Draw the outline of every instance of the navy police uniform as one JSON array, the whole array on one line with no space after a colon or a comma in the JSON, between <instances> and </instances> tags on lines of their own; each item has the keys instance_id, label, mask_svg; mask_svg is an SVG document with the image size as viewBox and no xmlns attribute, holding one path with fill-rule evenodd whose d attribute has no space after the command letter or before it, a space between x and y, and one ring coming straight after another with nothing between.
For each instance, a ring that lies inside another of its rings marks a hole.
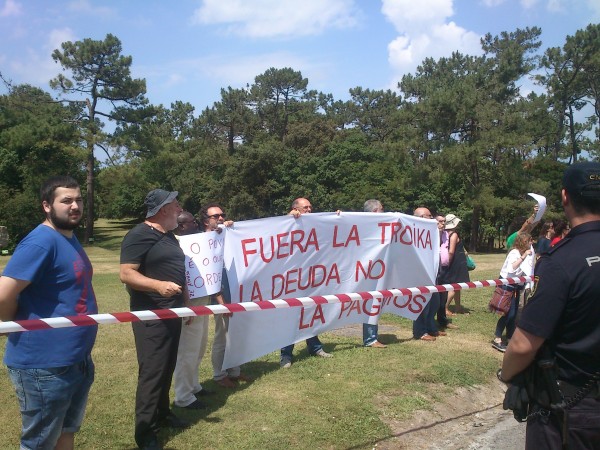
<instances>
[{"instance_id":1,"label":"navy police uniform","mask_svg":"<svg viewBox=\"0 0 600 450\"><path fill-rule=\"evenodd\" d=\"M524 309L518 325L523 330L536 336L545 338L555 355L561 389L567 401L585 385L593 382L594 375L600 375L600 221L592 221L580 225L572 229L569 235L547 253L541 256L535 270L536 284L530 300ZM600 402L599 387L597 381L583 399L568 411L569 448L600 448ZM552 414L549 419L539 416L528 419L527 434L527 448L561 448L561 422Z\"/></svg>"}]
</instances>

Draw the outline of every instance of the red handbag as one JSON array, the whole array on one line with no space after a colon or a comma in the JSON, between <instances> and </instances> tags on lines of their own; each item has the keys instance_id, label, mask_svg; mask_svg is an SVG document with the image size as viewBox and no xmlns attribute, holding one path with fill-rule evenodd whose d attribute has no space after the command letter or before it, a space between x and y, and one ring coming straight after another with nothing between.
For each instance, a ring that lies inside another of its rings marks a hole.
<instances>
[{"instance_id":1,"label":"red handbag","mask_svg":"<svg viewBox=\"0 0 600 450\"><path fill-rule=\"evenodd\" d=\"M512 290L508 290L502 286L497 286L495 289L491 299L487 308L491 311L501 315L506 315L510 309L513 298L516 291Z\"/></svg>"}]
</instances>

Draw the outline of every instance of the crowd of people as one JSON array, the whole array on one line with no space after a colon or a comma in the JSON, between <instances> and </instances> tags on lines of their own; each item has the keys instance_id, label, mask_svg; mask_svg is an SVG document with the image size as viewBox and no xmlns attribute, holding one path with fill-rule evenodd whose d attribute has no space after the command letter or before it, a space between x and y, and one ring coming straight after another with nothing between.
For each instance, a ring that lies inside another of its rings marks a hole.
<instances>
[{"instance_id":1,"label":"crowd of people","mask_svg":"<svg viewBox=\"0 0 600 450\"><path fill-rule=\"evenodd\" d=\"M492 346L506 354L499 378L507 382L531 365L543 344L548 342L555 354L558 378L565 397L571 398L568 427L550 411L528 424L527 448L552 448L557 439L570 441L574 448L599 448L600 428L584 426L600 419L600 315L600 163L586 163L569 166L563 178L562 201L568 223L544 223L535 254L532 236L537 210L507 240L508 253L500 272L501 278L532 274L536 257L541 258L535 270L536 286L504 286L513 292L510 310L498 320ZM74 233L83 215L83 201L78 183L70 177L54 177L42 184L41 199L46 218L18 246L0 278L0 321L98 313L92 283L92 265ZM22 420L21 449L73 449L77 430L81 427L95 368L90 354L96 338L97 325L27 332L27 339L20 339L19 332L9 335L4 358L20 404ZM223 273L220 293L191 299L186 285L185 258L177 237L204 231L220 232L223 226L232 226L219 203L207 203L196 217L179 206L177 193L155 188L145 197L146 219L129 231L122 241L119 275L129 294L131 311L231 303L227 272ZM157 434L162 427L185 428L191 425L172 412L169 395L173 379L175 392L174 405L179 408L204 409L202 398L213 394L199 384L199 367L208 346L208 316L183 319L177 318L132 322L139 371L136 394L134 439L139 448L150 450L162 449ZM455 214L435 215L425 206L414 209L414 216L437 221L440 245L437 284L469 282L466 250L458 232L460 220ZM459 292L434 293L413 325L413 338L431 343L454 328L448 304L454 300L456 313L463 312ZM211 355L214 381L223 388L235 388L239 383L252 380L237 367L222 369L229 323L229 314L215 315L215 332ZM363 324L363 343L365 347L386 349L387 345L379 340L377 324ZM312 212L312 204L304 197L293 201L289 214L296 218ZM316 335L306 340L309 355L331 359ZM280 367L291 368L294 344L281 348ZM362 211L380 213L385 210L379 199L366 200ZM531 290L530 298L517 321L521 291ZM544 408L534 403L533 412Z\"/></svg>"}]
</instances>

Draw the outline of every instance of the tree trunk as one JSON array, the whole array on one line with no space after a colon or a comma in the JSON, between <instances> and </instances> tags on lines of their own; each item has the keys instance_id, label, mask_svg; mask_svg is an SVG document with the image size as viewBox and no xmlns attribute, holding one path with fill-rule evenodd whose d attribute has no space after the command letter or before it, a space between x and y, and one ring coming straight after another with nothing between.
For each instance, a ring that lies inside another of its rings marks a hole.
<instances>
[{"instance_id":1,"label":"tree trunk","mask_svg":"<svg viewBox=\"0 0 600 450\"><path fill-rule=\"evenodd\" d=\"M93 238L94 224L94 170L95 166L94 155L94 147L93 140L90 138L87 143L88 156L87 160L86 169L87 173L86 184L87 193L86 198L85 231L84 236L84 244L90 244L90 238Z\"/></svg>"},{"instance_id":2,"label":"tree trunk","mask_svg":"<svg viewBox=\"0 0 600 450\"><path fill-rule=\"evenodd\" d=\"M481 212L481 206L476 206L473 208L473 212L471 220L471 234L469 246L469 250L467 251L475 252L477 251L478 241L478 226L480 218Z\"/></svg>"}]
</instances>

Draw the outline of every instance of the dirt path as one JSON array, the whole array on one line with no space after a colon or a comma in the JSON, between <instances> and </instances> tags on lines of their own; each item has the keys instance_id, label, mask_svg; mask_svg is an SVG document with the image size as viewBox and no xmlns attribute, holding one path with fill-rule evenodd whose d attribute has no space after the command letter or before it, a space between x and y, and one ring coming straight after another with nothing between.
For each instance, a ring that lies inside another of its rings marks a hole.
<instances>
[{"instance_id":1,"label":"dirt path","mask_svg":"<svg viewBox=\"0 0 600 450\"><path fill-rule=\"evenodd\" d=\"M457 450L461 449L476 450L523 450L525 439L525 425L515 421L510 411L503 410L502 403L506 386L498 382L489 385L460 388L442 402L435 403L432 410L418 411L411 419L402 421L389 418L382 418L390 428L392 436L376 443L373 448L379 450L396 450L400 449L423 450ZM341 329L333 331L333 333L362 338L362 326L352 325ZM380 332L386 332L386 325L381 325ZM389 331L393 331L394 327L390 327Z\"/></svg>"},{"instance_id":2,"label":"dirt path","mask_svg":"<svg viewBox=\"0 0 600 450\"><path fill-rule=\"evenodd\" d=\"M382 450L409 449L431 450L444 449L451 450L466 449L473 450L478 449L507 450L524 448L524 439L525 425L515 421L511 413L502 409L503 390L500 384L496 385L461 388L443 402L435 404L433 411L420 411L408 421L386 421L391 430L392 437L379 442L373 448Z\"/></svg>"}]
</instances>

